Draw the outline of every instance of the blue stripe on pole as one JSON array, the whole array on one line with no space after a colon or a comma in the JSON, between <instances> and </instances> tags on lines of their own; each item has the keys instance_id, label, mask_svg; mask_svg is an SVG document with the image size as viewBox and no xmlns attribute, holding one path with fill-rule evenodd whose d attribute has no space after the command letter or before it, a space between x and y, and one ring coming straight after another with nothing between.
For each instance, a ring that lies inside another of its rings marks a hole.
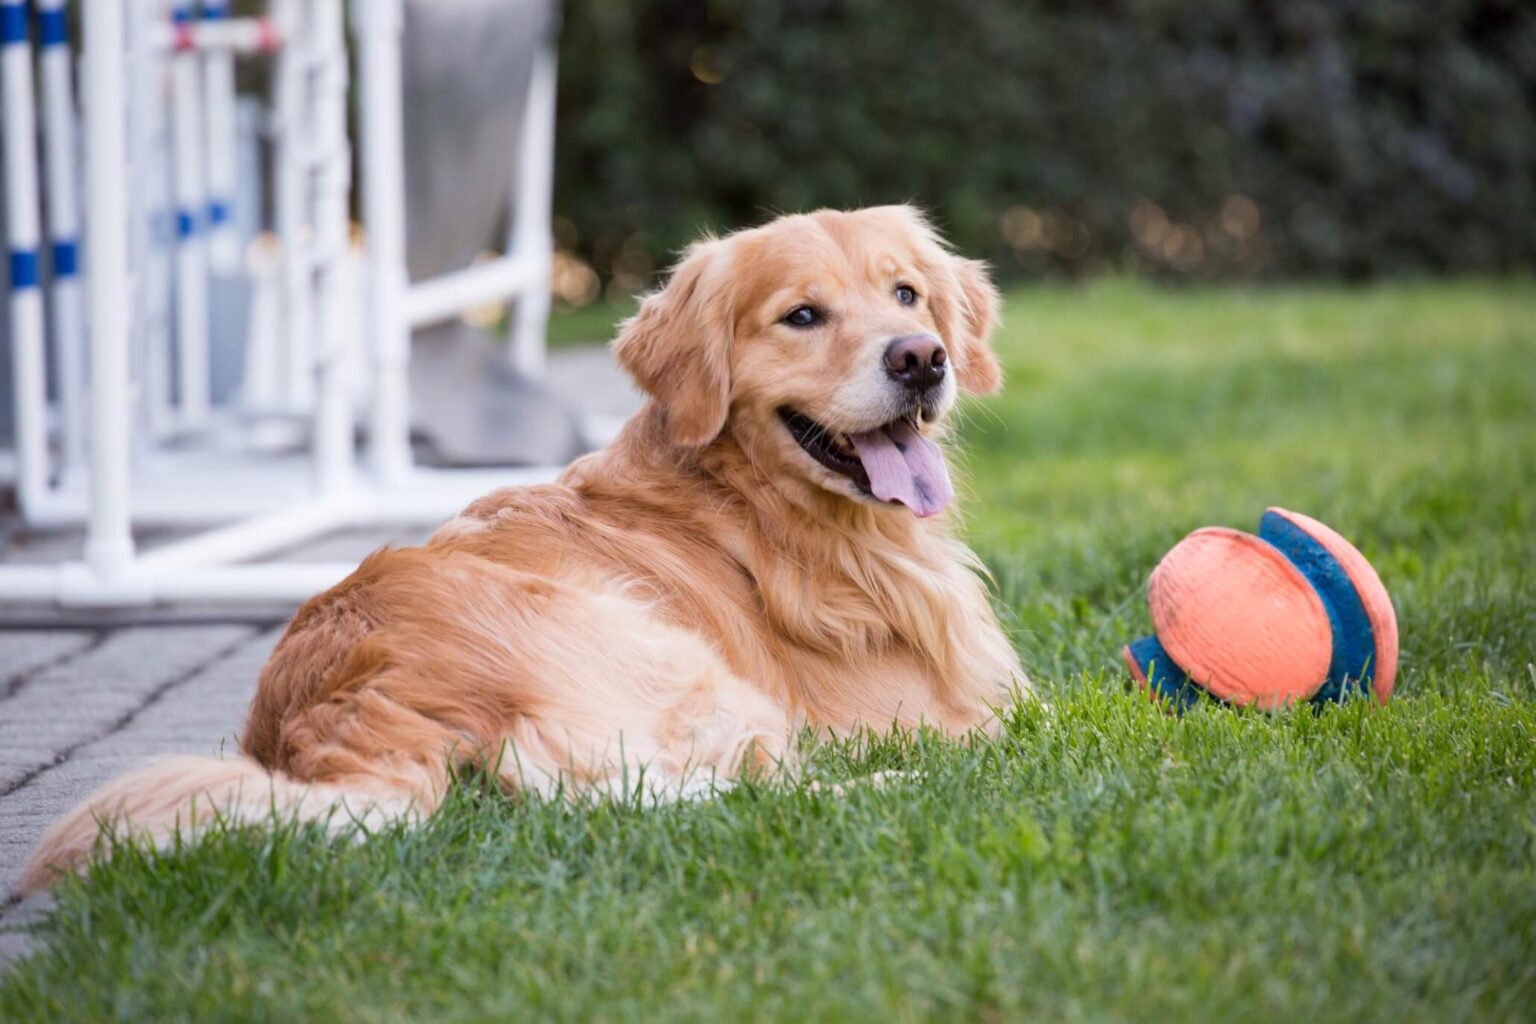
<instances>
[{"instance_id":1,"label":"blue stripe on pole","mask_svg":"<svg viewBox=\"0 0 1536 1024\"><path fill-rule=\"evenodd\" d=\"M216 226L226 223L231 220L232 210L231 202L214 200L208 204L208 220L210 224Z\"/></svg>"},{"instance_id":2,"label":"blue stripe on pole","mask_svg":"<svg viewBox=\"0 0 1536 1024\"><path fill-rule=\"evenodd\" d=\"M22 249L11 250L9 262L11 285L13 290L35 287L39 280L38 255L36 250Z\"/></svg>"},{"instance_id":3,"label":"blue stripe on pole","mask_svg":"<svg viewBox=\"0 0 1536 1024\"><path fill-rule=\"evenodd\" d=\"M15 2L0 2L0 44L23 43L28 42L28 28L25 3L17 1Z\"/></svg>"},{"instance_id":4,"label":"blue stripe on pole","mask_svg":"<svg viewBox=\"0 0 1536 1024\"><path fill-rule=\"evenodd\" d=\"M205 0L202 12L203 18L207 20L219 20L227 17L229 12L228 5L220 0Z\"/></svg>"},{"instance_id":5,"label":"blue stripe on pole","mask_svg":"<svg viewBox=\"0 0 1536 1024\"><path fill-rule=\"evenodd\" d=\"M76 276L78 269L78 244L72 240L54 242L52 249L52 256L53 270L56 277L67 278Z\"/></svg>"},{"instance_id":6,"label":"blue stripe on pole","mask_svg":"<svg viewBox=\"0 0 1536 1024\"><path fill-rule=\"evenodd\" d=\"M196 234L198 227L196 216L194 212L185 210L177 210L177 233L179 238L186 239Z\"/></svg>"},{"instance_id":7,"label":"blue stripe on pole","mask_svg":"<svg viewBox=\"0 0 1536 1024\"><path fill-rule=\"evenodd\" d=\"M38 10L40 45L44 47L63 45L68 42L68 29L66 12L62 7Z\"/></svg>"},{"instance_id":8,"label":"blue stripe on pole","mask_svg":"<svg viewBox=\"0 0 1536 1024\"><path fill-rule=\"evenodd\" d=\"M186 5L176 5L171 12L171 18L174 23L180 25L189 23L192 18L192 14L190 6Z\"/></svg>"}]
</instances>

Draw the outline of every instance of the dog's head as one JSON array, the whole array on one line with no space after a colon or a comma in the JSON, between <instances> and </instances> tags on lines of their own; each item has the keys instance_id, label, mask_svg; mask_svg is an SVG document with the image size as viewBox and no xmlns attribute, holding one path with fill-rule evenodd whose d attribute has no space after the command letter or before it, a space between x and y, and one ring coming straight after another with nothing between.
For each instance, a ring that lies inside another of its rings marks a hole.
<instances>
[{"instance_id":1,"label":"dog's head","mask_svg":"<svg viewBox=\"0 0 1536 1024\"><path fill-rule=\"evenodd\" d=\"M997 317L998 298L982 264L954 256L918 213L904 206L786 216L764 226L692 245L662 290L647 297L615 341L616 357L663 410L668 439L679 446L706 447L728 429L755 463L852 500L901 503L922 517L943 509L952 493L935 432L955 402L957 391L992 392L1000 386L1000 370L988 342Z\"/></svg>"}]
</instances>

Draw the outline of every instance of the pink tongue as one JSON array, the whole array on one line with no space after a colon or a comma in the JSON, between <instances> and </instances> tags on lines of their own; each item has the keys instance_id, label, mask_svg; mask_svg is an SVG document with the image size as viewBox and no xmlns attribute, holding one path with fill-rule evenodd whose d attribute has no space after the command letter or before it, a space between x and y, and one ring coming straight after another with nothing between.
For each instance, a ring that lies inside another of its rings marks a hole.
<instances>
[{"instance_id":1,"label":"pink tongue","mask_svg":"<svg viewBox=\"0 0 1536 1024\"><path fill-rule=\"evenodd\" d=\"M867 474L873 494L881 500L901 502L919 517L929 516L944 508L954 496L942 452L937 444L925 437L909 422L901 420L890 426L850 435Z\"/></svg>"}]
</instances>

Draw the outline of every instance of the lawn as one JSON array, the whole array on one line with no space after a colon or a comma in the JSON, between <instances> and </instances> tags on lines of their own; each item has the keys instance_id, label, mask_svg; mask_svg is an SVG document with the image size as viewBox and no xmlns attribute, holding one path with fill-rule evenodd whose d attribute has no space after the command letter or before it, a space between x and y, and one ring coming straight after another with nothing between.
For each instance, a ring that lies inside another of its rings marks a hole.
<instances>
[{"instance_id":1,"label":"lawn","mask_svg":"<svg viewBox=\"0 0 1536 1024\"><path fill-rule=\"evenodd\" d=\"M817 748L814 768L824 778L856 777L876 768L917 769L910 779L841 796L778 785L743 786L713 801L650 810L618 804L517 806L467 785L429 827L333 846L309 832L218 834L170 857L123 856L85 882L63 885L47 946L0 980L0 1019L822 1020L1530 1020L1536 1001L1536 286L1527 280L1348 288L1165 292L1126 282L1014 291L999 344L1011 375L1005 395L967 410L967 532L999 580L998 605L1048 703L1012 709L1002 740L957 745L919 734ZM1396 598L1404 640L1398 692L1390 705L1270 714L1204 706L1174 720L1126 690L1118 648L1149 628L1141 588L1160 555L1190 529L1210 523L1252 529L1271 502L1316 515L1361 545Z\"/></svg>"}]
</instances>

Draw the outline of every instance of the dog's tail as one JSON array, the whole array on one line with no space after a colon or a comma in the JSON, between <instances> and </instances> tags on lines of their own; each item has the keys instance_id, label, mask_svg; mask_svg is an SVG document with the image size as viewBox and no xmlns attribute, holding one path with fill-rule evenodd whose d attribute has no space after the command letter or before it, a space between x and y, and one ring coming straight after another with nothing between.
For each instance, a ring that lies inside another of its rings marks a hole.
<instances>
[{"instance_id":1,"label":"dog's tail","mask_svg":"<svg viewBox=\"0 0 1536 1024\"><path fill-rule=\"evenodd\" d=\"M110 853L103 841L109 837L129 838L163 847L177 836L190 837L214 821L245 823L284 821L321 822L335 832L358 824L368 829L395 820L430 814L437 794L390 778L368 778L339 783L306 783L269 770L244 755L230 758L180 756L163 759L107 783L47 830L24 869L18 885L23 894L46 888L61 874L86 868L96 855Z\"/></svg>"}]
</instances>

